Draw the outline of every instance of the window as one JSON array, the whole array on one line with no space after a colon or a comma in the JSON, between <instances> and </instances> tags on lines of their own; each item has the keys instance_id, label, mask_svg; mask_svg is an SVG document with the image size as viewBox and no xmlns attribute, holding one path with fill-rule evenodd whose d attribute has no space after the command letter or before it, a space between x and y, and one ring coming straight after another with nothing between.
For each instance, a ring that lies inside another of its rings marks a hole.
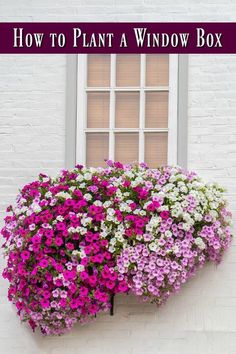
<instances>
[{"instance_id":1,"label":"window","mask_svg":"<svg viewBox=\"0 0 236 354\"><path fill-rule=\"evenodd\" d=\"M111 159L125 163L146 161L150 167L156 167L160 165L177 164L177 123L178 55L148 54L89 54L87 55L78 55L77 99L77 128L76 151L76 162L96 167L105 165L104 159Z\"/></svg>"}]
</instances>

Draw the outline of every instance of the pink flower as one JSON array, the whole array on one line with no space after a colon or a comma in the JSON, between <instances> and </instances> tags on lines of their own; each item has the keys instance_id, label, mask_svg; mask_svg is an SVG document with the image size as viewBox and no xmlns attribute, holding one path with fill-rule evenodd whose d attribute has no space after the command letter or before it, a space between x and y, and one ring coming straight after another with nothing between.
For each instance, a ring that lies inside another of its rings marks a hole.
<instances>
[{"instance_id":1,"label":"pink flower","mask_svg":"<svg viewBox=\"0 0 236 354\"><path fill-rule=\"evenodd\" d=\"M48 267L49 263L48 260L44 259L43 259L39 262L39 266L42 268L44 268Z\"/></svg>"},{"instance_id":2,"label":"pink flower","mask_svg":"<svg viewBox=\"0 0 236 354\"><path fill-rule=\"evenodd\" d=\"M84 271L83 270L80 274L81 281L82 280L84 280L88 279L88 273Z\"/></svg>"},{"instance_id":3,"label":"pink flower","mask_svg":"<svg viewBox=\"0 0 236 354\"><path fill-rule=\"evenodd\" d=\"M56 225L57 230L58 230L62 231L66 229L66 227L65 223L61 222L58 222Z\"/></svg>"},{"instance_id":4,"label":"pink flower","mask_svg":"<svg viewBox=\"0 0 236 354\"><path fill-rule=\"evenodd\" d=\"M71 309L75 309L78 308L79 304L77 299L73 299L70 301L70 305Z\"/></svg>"},{"instance_id":5,"label":"pink flower","mask_svg":"<svg viewBox=\"0 0 236 354\"><path fill-rule=\"evenodd\" d=\"M51 307L50 306L50 302L46 299L41 299L43 300L40 300L41 307L46 309L47 308Z\"/></svg>"},{"instance_id":6,"label":"pink flower","mask_svg":"<svg viewBox=\"0 0 236 354\"><path fill-rule=\"evenodd\" d=\"M47 237L46 242L45 240L45 244L48 246L52 246L51 245L53 241L54 240L50 237Z\"/></svg>"},{"instance_id":7,"label":"pink flower","mask_svg":"<svg viewBox=\"0 0 236 354\"><path fill-rule=\"evenodd\" d=\"M46 290L45 291L44 289L43 296L45 299L49 299L51 296L51 295L50 291Z\"/></svg>"},{"instance_id":8,"label":"pink flower","mask_svg":"<svg viewBox=\"0 0 236 354\"><path fill-rule=\"evenodd\" d=\"M118 286L118 291L121 292L127 292L129 289L125 281L121 281Z\"/></svg>"},{"instance_id":9,"label":"pink flower","mask_svg":"<svg viewBox=\"0 0 236 354\"><path fill-rule=\"evenodd\" d=\"M69 250L73 250L74 248L74 244L70 242L66 243L66 248Z\"/></svg>"},{"instance_id":10,"label":"pink flower","mask_svg":"<svg viewBox=\"0 0 236 354\"><path fill-rule=\"evenodd\" d=\"M111 290L112 289L115 287L115 282L114 282L110 280L106 282L106 287Z\"/></svg>"},{"instance_id":11,"label":"pink flower","mask_svg":"<svg viewBox=\"0 0 236 354\"><path fill-rule=\"evenodd\" d=\"M88 289L85 287L81 286L79 290L80 295L83 296L87 296L88 294Z\"/></svg>"},{"instance_id":12,"label":"pink flower","mask_svg":"<svg viewBox=\"0 0 236 354\"><path fill-rule=\"evenodd\" d=\"M165 220L168 219L170 214L169 211L163 210L165 211L161 211L160 213L160 217Z\"/></svg>"},{"instance_id":13,"label":"pink flower","mask_svg":"<svg viewBox=\"0 0 236 354\"><path fill-rule=\"evenodd\" d=\"M63 239L59 237L56 237L55 240L56 241L54 241L57 246L61 246L63 243Z\"/></svg>"},{"instance_id":14,"label":"pink flower","mask_svg":"<svg viewBox=\"0 0 236 354\"><path fill-rule=\"evenodd\" d=\"M21 252L21 256L22 260L26 261L27 260L30 258L30 252L26 250L25 250Z\"/></svg>"},{"instance_id":15,"label":"pink flower","mask_svg":"<svg viewBox=\"0 0 236 354\"><path fill-rule=\"evenodd\" d=\"M65 308L67 304L67 300L64 298L60 299L60 303L59 301L60 307Z\"/></svg>"},{"instance_id":16,"label":"pink flower","mask_svg":"<svg viewBox=\"0 0 236 354\"><path fill-rule=\"evenodd\" d=\"M68 271L70 270L67 270L63 272L63 276L65 280L71 280L76 278L76 271L74 270Z\"/></svg>"},{"instance_id":17,"label":"pink flower","mask_svg":"<svg viewBox=\"0 0 236 354\"><path fill-rule=\"evenodd\" d=\"M96 314L98 311L98 306L94 304L93 304L89 306L89 313L92 314Z\"/></svg>"},{"instance_id":18,"label":"pink flower","mask_svg":"<svg viewBox=\"0 0 236 354\"><path fill-rule=\"evenodd\" d=\"M125 235L129 237L131 237L133 233L133 230L130 228L125 230Z\"/></svg>"}]
</instances>

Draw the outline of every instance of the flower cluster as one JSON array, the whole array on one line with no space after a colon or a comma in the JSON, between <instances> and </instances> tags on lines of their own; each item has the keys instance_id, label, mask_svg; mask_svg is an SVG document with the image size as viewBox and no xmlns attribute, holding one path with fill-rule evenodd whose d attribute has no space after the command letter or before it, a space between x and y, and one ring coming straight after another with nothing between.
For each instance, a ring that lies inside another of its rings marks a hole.
<instances>
[{"instance_id":1,"label":"flower cluster","mask_svg":"<svg viewBox=\"0 0 236 354\"><path fill-rule=\"evenodd\" d=\"M157 169L149 169L145 164L135 165L123 165L118 162L107 161L107 168L86 168L80 165L71 171L63 170L59 177L53 179L41 173L38 180L26 185L21 191L14 207L8 207L9 216L5 217L5 225L1 232L5 240L3 247L7 258L7 266L2 275L10 281L8 299L14 303L22 320L28 321L33 329L38 326L44 334L60 334L71 328L76 321L83 322L95 317L97 313L109 309L111 295L131 291L135 294L158 304L162 303L208 261L219 262L231 239L230 224L231 215L227 210L222 188L215 184L205 184L195 173L182 170L178 167L165 167Z\"/></svg>"}]
</instances>

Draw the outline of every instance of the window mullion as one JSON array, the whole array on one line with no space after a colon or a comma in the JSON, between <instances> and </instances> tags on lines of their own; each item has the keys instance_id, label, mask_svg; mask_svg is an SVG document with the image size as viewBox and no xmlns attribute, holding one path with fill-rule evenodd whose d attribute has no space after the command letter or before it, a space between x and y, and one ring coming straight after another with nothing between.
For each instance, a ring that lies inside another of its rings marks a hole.
<instances>
[{"instance_id":1,"label":"window mullion","mask_svg":"<svg viewBox=\"0 0 236 354\"><path fill-rule=\"evenodd\" d=\"M109 135L109 159L114 160L115 156L115 138L114 134L115 122L115 91L116 71L116 56L115 54L111 54L111 60L110 79L110 103L109 122L109 130L110 128Z\"/></svg>"},{"instance_id":2,"label":"window mullion","mask_svg":"<svg viewBox=\"0 0 236 354\"><path fill-rule=\"evenodd\" d=\"M77 130L76 153L76 160L78 163L85 164L86 162L86 140L85 129L86 125L87 105L87 93L85 89L86 85L87 75L87 54L81 54L78 58L78 66L77 75L79 75L78 79L77 90L77 107L80 109L77 109Z\"/></svg>"},{"instance_id":3,"label":"window mullion","mask_svg":"<svg viewBox=\"0 0 236 354\"><path fill-rule=\"evenodd\" d=\"M168 164L173 165L177 163L177 103L178 99L177 95L178 95L177 91L178 75L178 55L173 54L169 56L169 86L168 109Z\"/></svg>"},{"instance_id":4,"label":"window mullion","mask_svg":"<svg viewBox=\"0 0 236 354\"><path fill-rule=\"evenodd\" d=\"M141 58L140 75L140 103L139 122L139 129L140 127L139 136L139 162L143 162L144 160L144 144L145 146L144 137L145 117L145 89L144 91L145 85L145 81L146 61L146 56L145 54L141 54Z\"/></svg>"}]
</instances>

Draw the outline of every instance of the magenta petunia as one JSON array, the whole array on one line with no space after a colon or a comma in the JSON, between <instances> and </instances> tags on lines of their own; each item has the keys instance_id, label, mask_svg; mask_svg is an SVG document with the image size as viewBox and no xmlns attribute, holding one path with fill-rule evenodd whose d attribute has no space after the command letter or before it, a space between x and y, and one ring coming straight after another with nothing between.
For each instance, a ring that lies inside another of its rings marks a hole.
<instances>
[{"instance_id":1,"label":"magenta petunia","mask_svg":"<svg viewBox=\"0 0 236 354\"><path fill-rule=\"evenodd\" d=\"M48 267L49 263L47 259L43 259L39 262L39 266L42 268L44 268Z\"/></svg>"},{"instance_id":2,"label":"magenta petunia","mask_svg":"<svg viewBox=\"0 0 236 354\"><path fill-rule=\"evenodd\" d=\"M30 258L30 252L26 250L24 250L23 252L22 250L21 256L22 260L26 261L27 260Z\"/></svg>"}]
</instances>

